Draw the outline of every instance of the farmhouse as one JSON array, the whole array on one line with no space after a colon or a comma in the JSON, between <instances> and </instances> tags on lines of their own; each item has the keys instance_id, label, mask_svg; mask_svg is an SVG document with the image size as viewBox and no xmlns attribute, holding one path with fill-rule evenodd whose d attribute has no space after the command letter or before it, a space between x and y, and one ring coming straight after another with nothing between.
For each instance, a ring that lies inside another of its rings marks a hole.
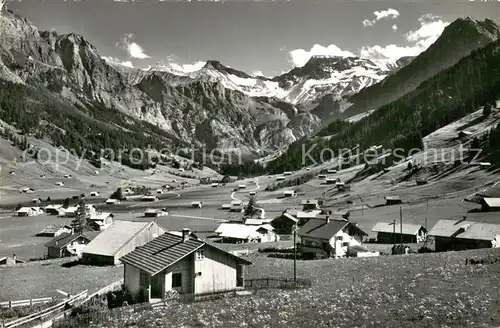
<instances>
[{"instance_id":1,"label":"farmhouse","mask_svg":"<svg viewBox=\"0 0 500 328\"><path fill-rule=\"evenodd\" d=\"M157 189L156 192L158 194L163 194L163 190L161 189Z\"/></svg>"},{"instance_id":2,"label":"farmhouse","mask_svg":"<svg viewBox=\"0 0 500 328\"><path fill-rule=\"evenodd\" d=\"M298 219L289 214L285 212L283 214L277 217L270 222L271 225L274 229L276 234L283 235L288 235L293 234L293 231L298 222Z\"/></svg>"},{"instance_id":3,"label":"farmhouse","mask_svg":"<svg viewBox=\"0 0 500 328\"><path fill-rule=\"evenodd\" d=\"M306 211L319 209L319 204L318 200L314 200L310 199L308 200L304 200L302 201L303 211Z\"/></svg>"},{"instance_id":4,"label":"farmhouse","mask_svg":"<svg viewBox=\"0 0 500 328\"><path fill-rule=\"evenodd\" d=\"M310 219L298 232L301 242L300 249L305 257L342 257L346 256L349 247L360 245L364 236L368 235L354 224L349 221L341 219L330 219L328 216L324 219Z\"/></svg>"},{"instance_id":5,"label":"farmhouse","mask_svg":"<svg viewBox=\"0 0 500 328\"><path fill-rule=\"evenodd\" d=\"M243 212L244 210L244 208L242 204L241 203L239 204L232 204L229 211L232 212Z\"/></svg>"},{"instance_id":6,"label":"farmhouse","mask_svg":"<svg viewBox=\"0 0 500 328\"><path fill-rule=\"evenodd\" d=\"M144 214L145 217L157 217L164 216L168 215L168 212L166 208L162 208L164 209L147 209Z\"/></svg>"},{"instance_id":7,"label":"farmhouse","mask_svg":"<svg viewBox=\"0 0 500 328\"><path fill-rule=\"evenodd\" d=\"M337 173L337 170L335 169L328 169L327 172L328 174L332 174Z\"/></svg>"},{"instance_id":8,"label":"farmhouse","mask_svg":"<svg viewBox=\"0 0 500 328\"><path fill-rule=\"evenodd\" d=\"M196 208L202 208L202 201L194 201L191 203L191 207Z\"/></svg>"},{"instance_id":9,"label":"farmhouse","mask_svg":"<svg viewBox=\"0 0 500 328\"><path fill-rule=\"evenodd\" d=\"M56 182L56 185L59 186L64 186L64 183L62 182Z\"/></svg>"},{"instance_id":10,"label":"farmhouse","mask_svg":"<svg viewBox=\"0 0 500 328\"><path fill-rule=\"evenodd\" d=\"M280 176L276 177L277 182L278 181L282 181L285 180L285 176Z\"/></svg>"},{"instance_id":11,"label":"farmhouse","mask_svg":"<svg viewBox=\"0 0 500 328\"><path fill-rule=\"evenodd\" d=\"M231 209L232 205L230 204L222 204L221 207L221 209L227 210Z\"/></svg>"},{"instance_id":12,"label":"farmhouse","mask_svg":"<svg viewBox=\"0 0 500 328\"><path fill-rule=\"evenodd\" d=\"M337 179L333 178L327 177L325 181L326 184L335 184L337 183Z\"/></svg>"},{"instance_id":13,"label":"farmhouse","mask_svg":"<svg viewBox=\"0 0 500 328\"><path fill-rule=\"evenodd\" d=\"M482 197L480 201L481 202L482 210L482 211L489 212L496 211L500 211L500 198L486 198Z\"/></svg>"},{"instance_id":14,"label":"farmhouse","mask_svg":"<svg viewBox=\"0 0 500 328\"><path fill-rule=\"evenodd\" d=\"M68 225L47 225L43 230L36 235L36 236L43 237L56 237L64 233L71 233L72 229L72 227Z\"/></svg>"},{"instance_id":15,"label":"farmhouse","mask_svg":"<svg viewBox=\"0 0 500 328\"><path fill-rule=\"evenodd\" d=\"M218 187L219 184L217 183L212 183L211 186L214 187Z\"/></svg>"},{"instance_id":16,"label":"farmhouse","mask_svg":"<svg viewBox=\"0 0 500 328\"><path fill-rule=\"evenodd\" d=\"M404 223L402 224L390 222L390 223L383 222L379 222L373 227L372 231L377 233L377 241L380 243L386 243L388 244L396 242L398 243L402 241L404 243L419 243L425 241L426 237L427 231L422 225L410 224Z\"/></svg>"},{"instance_id":17,"label":"farmhouse","mask_svg":"<svg viewBox=\"0 0 500 328\"><path fill-rule=\"evenodd\" d=\"M17 212L16 210L16 215L19 216L23 217L24 216L35 216L40 215L44 213L42 209L39 207L21 207Z\"/></svg>"},{"instance_id":18,"label":"farmhouse","mask_svg":"<svg viewBox=\"0 0 500 328\"><path fill-rule=\"evenodd\" d=\"M12 257L7 256L1 257L0 258L0 266L4 266L2 265L9 266L13 266L17 264L22 264L26 262L23 260L18 259L14 253Z\"/></svg>"},{"instance_id":19,"label":"farmhouse","mask_svg":"<svg viewBox=\"0 0 500 328\"><path fill-rule=\"evenodd\" d=\"M98 197L100 195L99 192L95 191L92 191L90 194L91 197Z\"/></svg>"},{"instance_id":20,"label":"farmhouse","mask_svg":"<svg viewBox=\"0 0 500 328\"><path fill-rule=\"evenodd\" d=\"M62 257L80 255L82 250L84 246L90 242L91 238L92 237L82 234L72 233L65 233L58 236L53 239L45 244L48 250L48 258L58 258Z\"/></svg>"},{"instance_id":21,"label":"farmhouse","mask_svg":"<svg viewBox=\"0 0 500 328\"><path fill-rule=\"evenodd\" d=\"M44 209L47 214L54 215L58 215L59 213L59 211L58 210L64 206L61 204L53 204L45 207Z\"/></svg>"},{"instance_id":22,"label":"farmhouse","mask_svg":"<svg viewBox=\"0 0 500 328\"><path fill-rule=\"evenodd\" d=\"M443 219L438 221L428 234L435 238L435 251L451 251L484 248L495 248L500 247L500 225L496 224L480 223L463 219L461 220L455 220Z\"/></svg>"},{"instance_id":23,"label":"farmhouse","mask_svg":"<svg viewBox=\"0 0 500 328\"><path fill-rule=\"evenodd\" d=\"M274 232L274 230L272 226L268 224L258 226L254 225L248 225L236 223L222 223L214 232L221 238L223 243L236 243L259 242L263 242L278 241L278 236Z\"/></svg>"},{"instance_id":24,"label":"farmhouse","mask_svg":"<svg viewBox=\"0 0 500 328\"><path fill-rule=\"evenodd\" d=\"M238 189L245 189L246 187L246 185L244 184L240 184L238 187Z\"/></svg>"},{"instance_id":25,"label":"farmhouse","mask_svg":"<svg viewBox=\"0 0 500 328\"><path fill-rule=\"evenodd\" d=\"M402 202L401 198L398 196L387 196L385 197L386 203L386 205L392 205L401 204Z\"/></svg>"},{"instance_id":26,"label":"farmhouse","mask_svg":"<svg viewBox=\"0 0 500 328\"><path fill-rule=\"evenodd\" d=\"M255 196L256 195L256 191L250 191L249 194L249 196Z\"/></svg>"},{"instance_id":27,"label":"farmhouse","mask_svg":"<svg viewBox=\"0 0 500 328\"><path fill-rule=\"evenodd\" d=\"M120 263L120 258L132 251L137 247L141 246L163 234L165 230L154 222L138 222L115 220L108 229L102 232L83 249L82 258L85 262L94 265L115 265Z\"/></svg>"},{"instance_id":28,"label":"farmhouse","mask_svg":"<svg viewBox=\"0 0 500 328\"><path fill-rule=\"evenodd\" d=\"M87 221L91 227L99 231L102 231L106 229L112 224L114 219L114 214L105 212L101 212L88 216Z\"/></svg>"},{"instance_id":29,"label":"farmhouse","mask_svg":"<svg viewBox=\"0 0 500 328\"><path fill-rule=\"evenodd\" d=\"M105 205L111 205L120 204L120 201L117 199L113 199L109 198L111 199L107 199L105 203L107 204Z\"/></svg>"},{"instance_id":30,"label":"farmhouse","mask_svg":"<svg viewBox=\"0 0 500 328\"><path fill-rule=\"evenodd\" d=\"M143 246L126 255L122 259L124 266L124 284L131 293L135 295L142 293L148 301L155 299L164 299L168 291L174 290L181 294L199 294L229 291L244 287L244 274L243 265L248 265L252 263L202 241L188 236L189 232L185 229L182 236L170 233L166 233Z\"/></svg>"},{"instance_id":31,"label":"farmhouse","mask_svg":"<svg viewBox=\"0 0 500 328\"><path fill-rule=\"evenodd\" d=\"M286 190L283 193L285 198L286 197L294 197L296 196L296 192L293 190Z\"/></svg>"},{"instance_id":32,"label":"farmhouse","mask_svg":"<svg viewBox=\"0 0 500 328\"><path fill-rule=\"evenodd\" d=\"M473 135L473 133L468 131L463 130L458 133L458 138L472 137Z\"/></svg>"},{"instance_id":33,"label":"farmhouse","mask_svg":"<svg viewBox=\"0 0 500 328\"><path fill-rule=\"evenodd\" d=\"M285 171L287 172L283 172L284 177L285 176L289 176L292 175L292 172L290 171Z\"/></svg>"},{"instance_id":34,"label":"farmhouse","mask_svg":"<svg viewBox=\"0 0 500 328\"><path fill-rule=\"evenodd\" d=\"M327 176L328 175L323 174L319 174L318 177L318 179L325 180Z\"/></svg>"},{"instance_id":35,"label":"farmhouse","mask_svg":"<svg viewBox=\"0 0 500 328\"><path fill-rule=\"evenodd\" d=\"M150 201L154 202L159 200L160 199L156 196L152 195L146 195L142 197L141 196L141 201Z\"/></svg>"}]
</instances>

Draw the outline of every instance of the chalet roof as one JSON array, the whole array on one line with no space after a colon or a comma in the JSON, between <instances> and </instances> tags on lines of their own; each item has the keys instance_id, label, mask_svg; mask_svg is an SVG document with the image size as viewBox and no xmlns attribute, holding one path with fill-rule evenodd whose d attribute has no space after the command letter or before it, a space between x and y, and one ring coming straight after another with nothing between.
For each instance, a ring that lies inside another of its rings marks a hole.
<instances>
[{"instance_id":1,"label":"chalet roof","mask_svg":"<svg viewBox=\"0 0 500 328\"><path fill-rule=\"evenodd\" d=\"M90 238L89 238L83 234L80 234L64 233L60 235L55 237L50 241L45 244L46 247L57 247L60 249L64 247L72 242L77 239L81 237L87 240L88 241L90 241Z\"/></svg>"},{"instance_id":2,"label":"chalet roof","mask_svg":"<svg viewBox=\"0 0 500 328\"><path fill-rule=\"evenodd\" d=\"M256 231L262 226L248 225L236 223L222 223L215 231L220 237L233 238L238 239L257 238L262 235Z\"/></svg>"},{"instance_id":3,"label":"chalet roof","mask_svg":"<svg viewBox=\"0 0 500 328\"><path fill-rule=\"evenodd\" d=\"M314 210L310 211L298 211L296 215L298 219L303 218L316 218L321 212L321 210Z\"/></svg>"},{"instance_id":4,"label":"chalet roof","mask_svg":"<svg viewBox=\"0 0 500 328\"><path fill-rule=\"evenodd\" d=\"M61 229L66 228L71 229L71 226L67 225L61 225L49 224L51 225L47 225L40 233L41 234L55 233Z\"/></svg>"},{"instance_id":5,"label":"chalet roof","mask_svg":"<svg viewBox=\"0 0 500 328\"><path fill-rule=\"evenodd\" d=\"M443 219L438 221L429 233L430 236L445 237L451 237L461 239L484 240L493 240L496 235L500 233L500 225L496 224L482 223L464 220L455 220Z\"/></svg>"},{"instance_id":6,"label":"chalet roof","mask_svg":"<svg viewBox=\"0 0 500 328\"><path fill-rule=\"evenodd\" d=\"M247 218L245 221L245 225L260 225L267 224L273 221L271 220L273 219L259 219Z\"/></svg>"},{"instance_id":7,"label":"chalet roof","mask_svg":"<svg viewBox=\"0 0 500 328\"><path fill-rule=\"evenodd\" d=\"M401 200L401 197L399 196L385 196L385 199L388 200Z\"/></svg>"},{"instance_id":8,"label":"chalet roof","mask_svg":"<svg viewBox=\"0 0 500 328\"><path fill-rule=\"evenodd\" d=\"M500 207L500 198L482 198L482 200L481 201L485 203L488 207Z\"/></svg>"},{"instance_id":9,"label":"chalet roof","mask_svg":"<svg viewBox=\"0 0 500 328\"><path fill-rule=\"evenodd\" d=\"M45 206L46 211L48 209L58 209L62 207L64 205L62 204L53 204Z\"/></svg>"},{"instance_id":10,"label":"chalet roof","mask_svg":"<svg viewBox=\"0 0 500 328\"><path fill-rule=\"evenodd\" d=\"M324 218L320 219L311 219L303 226L299 229L298 234L301 237L307 237L326 240L330 240L333 236L343 229L348 225L354 227L359 230L362 234L367 235L366 233L350 222L345 220L340 220L330 219L328 223Z\"/></svg>"},{"instance_id":11,"label":"chalet roof","mask_svg":"<svg viewBox=\"0 0 500 328\"><path fill-rule=\"evenodd\" d=\"M21 213L28 212L33 210L34 211L38 211L42 209L39 207L22 207L16 212Z\"/></svg>"},{"instance_id":12,"label":"chalet roof","mask_svg":"<svg viewBox=\"0 0 500 328\"><path fill-rule=\"evenodd\" d=\"M103 221L109 216L113 217L115 216L111 213L107 212L101 212L99 213L98 213L89 217L89 220L94 221Z\"/></svg>"},{"instance_id":13,"label":"chalet roof","mask_svg":"<svg viewBox=\"0 0 500 328\"><path fill-rule=\"evenodd\" d=\"M297 221L299 220L290 214L285 212L282 216L290 220L295 223L299 222Z\"/></svg>"},{"instance_id":14,"label":"chalet roof","mask_svg":"<svg viewBox=\"0 0 500 328\"><path fill-rule=\"evenodd\" d=\"M422 225L412 224L403 223L402 226L397 222L395 224L391 222L378 222L372 229L373 233L374 232L393 233L395 231L396 235L401 233L401 226L402 228L402 233L406 235L417 235L420 230L420 229L424 229L426 231L424 227Z\"/></svg>"},{"instance_id":15,"label":"chalet roof","mask_svg":"<svg viewBox=\"0 0 500 328\"><path fill-rule=\"evenodd\" d=\"M132 238L151 224L154 222L139 222L115 220L108 228L102 232L91 242L83 249L83 253L109 256L113 256L121 250Z\"/></svg>"},{"instance_id":16,"label":"chalet roof","mask_svg":"<svg viewBox=\"0 0 500 328\"><path fill-rule=\"evenodd\" d=\"M309 200L304 200L300 203L302 203L302 205L311 204L318 204L318 200L312 199L307 199Z\"/></svg>"},{"instance_id":17,"label":"chalet roof","mask_svg":"<svg viewBox=\"0 0 500 328\"><path fill-rule=\"evenodd\" d=\"M237 259L237 261L243 264L251 264L251 262L247 261L209 244L197 239L190 238L183 242L183 237L167 232L146 244L137 248L133 251L120 258L121 262L128 264L148 273L154 275L160 272L204 246L209 247L219 252L225 253Z\"/></svg>"}]
</instances>

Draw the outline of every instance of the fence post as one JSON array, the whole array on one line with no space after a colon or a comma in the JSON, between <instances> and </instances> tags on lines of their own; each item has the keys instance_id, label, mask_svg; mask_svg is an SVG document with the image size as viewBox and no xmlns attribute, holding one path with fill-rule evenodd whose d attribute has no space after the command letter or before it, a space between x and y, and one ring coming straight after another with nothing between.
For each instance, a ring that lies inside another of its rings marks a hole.
<instances>
[{"instance_id":1,"label":"fence post","mask_svg":"<svg viewBox=\"0 0 500 328\"><path fill-rule=\"evenodd\" d=\"M266 287L269 287L269 278L267 278Z\"/></svg>"},{"instance_id":2,"label":"fence post","mask_svg":"<svg viewBox=\"0 0 500 328\"><path fill-rule=\"evenodd\" d=\"M34 299L30 298L30 306L34 305L33 304L33 300Z\"/></svg>"},{"instance_id":3,"label":"fence post","mask_svg":"<svg viewBox=\"0 0 500 328\"><path fill-rule=\"evenodd\" d=\"M9 309L12 309L12 300L9 300Z\"/></svg>"}]
</instances>

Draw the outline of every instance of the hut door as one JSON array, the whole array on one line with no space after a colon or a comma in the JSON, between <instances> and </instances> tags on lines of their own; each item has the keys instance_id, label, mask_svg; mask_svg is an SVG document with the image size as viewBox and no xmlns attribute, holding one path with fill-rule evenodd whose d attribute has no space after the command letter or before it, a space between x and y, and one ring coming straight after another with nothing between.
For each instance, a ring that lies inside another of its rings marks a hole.
<instances>
[{"instance_id":1,"label":"hut door","mask_svg":"<svg viewBox=\"0 0 500 328\"><path fill-rule=\"evenodd\" d=\"M157 274L151 277L151 298L162 298L163 296L163 289L162 276L161 274Z\"/></svg>"}]
</instances>

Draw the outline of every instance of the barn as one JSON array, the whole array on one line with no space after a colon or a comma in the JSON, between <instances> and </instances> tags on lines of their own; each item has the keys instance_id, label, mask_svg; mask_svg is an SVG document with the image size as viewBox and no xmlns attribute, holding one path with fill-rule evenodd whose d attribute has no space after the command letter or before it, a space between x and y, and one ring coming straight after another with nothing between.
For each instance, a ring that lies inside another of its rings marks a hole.
<instances>
[{"instance_id":1,"label":"barn","mask_svg":"<svg viewBox=\"0 0 500 328\"><path fill-rule=\"evenodd\" d=\"M139 222L119 220L115 220L107 229L102 232L83 249L82 256L83 262L93 265L116 265L120 263L120 258L132 251L137 247L145 244L163 234L165 230L154 222Z\"/></svg>"}]
</instances>

